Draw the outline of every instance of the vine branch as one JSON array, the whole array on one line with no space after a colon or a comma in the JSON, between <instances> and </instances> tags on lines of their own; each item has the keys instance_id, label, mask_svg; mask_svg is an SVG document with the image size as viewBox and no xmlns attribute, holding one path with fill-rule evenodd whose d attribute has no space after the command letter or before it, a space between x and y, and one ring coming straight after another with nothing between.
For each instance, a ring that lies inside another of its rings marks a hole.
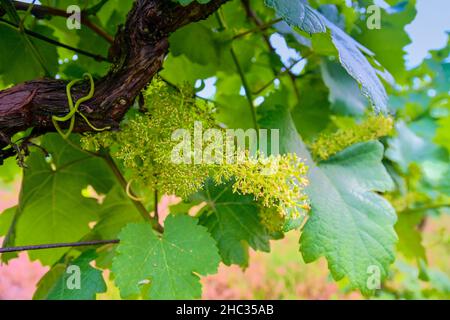
<instances>
[{"instance_id":1,"label":"vine branch","mask_svg":"<svg viewBox=\"0 0 450 320\"><path fill-rule=\"evenodd\" d=\"M35 250L50 249L58 248L73 247L90 246L94 246L108 244L116 244L121 241L118 239L111 240L105 240L85 241L81 242L63 243L46 244L38 245L21 246L0 248L0 253L7 253L25 251Z\"/></svg>"},{"instance_id":2,"label":"vine branch","mask_svg":"<svg viewBox=\"0 0 450 320\"><path fill-rule=\"evenodd\" d=\"M35 38L46 42L56 46L64 48L69 50L92 58L99 61L109 62L109 59L100 55L91 53L87 51L77 48L68 45L47 37L35 32L22 27L4 19L0 17L0 22L9 26L14 29L18 30L22 28L22 31L26 34Z\"/></svg>"},{"instance_id":3,"label":"vine branch","mask_svg":"<svg viewBox=\"0 0 450 320\"><path fill-rule=\"evenodd\" d=\"M205 19L228 0L213 0L206 4L194 2L187 6L182 6L171 1L163 0L136 0L126 19L125 25L119 28L110 49L111 69L106 75L94 82L96 90L92 99L81 104L80 110L95 127L108 127L117 128L124 115L133 104L135 99L161 68L169 47L168 35L190 23ZM31 128L42 134L56 131L51 120L53 116L63 116L69 112L66 93L66 81L51 79L37 79L20 84L0 92L0 132L9 138L18 132ZM63 14L57 9L35 5L31 10L31 14L38 15L52 14L57 15ZM74 99L85 96L90 84L86 81L72 89ZM78 121L73 132L84 132L93 130L84 122ZM4 148L8 146L4 141L0 141L0 161L14 152L5 152ZM15 5L19 10L27 8L30 5L15 1Z\"/></svg>"},{"instance_id":4,"label":"vine branch","mask_svg":"<svg viewBox=\"0 0 450 320\"><path fill-rule=\"evenodd\" d=\"M47 6L34 4L29 10L31 4L18 1L13 1L14 6L16 10L21 11L26 11L30 10L30 13L36 17L36 18L41 19L48 15L52 16L56 16L66 18L70 16L65 10L63 10ZM114 38L94 23L88 18L89 14L89 11L85 12L81 12L81 23L93 31L107 41L108 43L113 44L114 42ZM1 7L0 9L0 17L2 14Z\"/></svg>"},{"instance_id":5,"label":"vine branch","mask_svg":"<svg viewBox=\"0 0 450 320\"><path fill-rule=\"evenodd\" d=\"M262 23L254 28L247 30L241 33L235 35L232 39L233 40L239 39L249 34L257 32L263 31L284 20L282 18L278 18L276 19L275 19L266 23Z\"/></svg>"}]
</instances>

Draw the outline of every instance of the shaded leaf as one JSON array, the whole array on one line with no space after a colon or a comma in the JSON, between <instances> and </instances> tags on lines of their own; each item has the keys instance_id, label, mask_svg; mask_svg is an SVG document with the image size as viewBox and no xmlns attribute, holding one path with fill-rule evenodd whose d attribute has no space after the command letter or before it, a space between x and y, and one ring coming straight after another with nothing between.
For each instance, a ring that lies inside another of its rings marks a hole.
<instances>
[{"instance_id":1,"label":"shaded leaf","mask_svg":"<svg viewBox=\"0 0 450 320\"><path fill-rule=\"evenodd\" d=\"M258 215L258 208L252 196L245 196L233 193L230 184L215 186L213 182L209 181L201 192L195 197L206 202L206 206L199 218L199 223L205 226L217 242L223 262L228 265L233 264L244 266L248 266L248 246L254 249L269 252L270 250L270 237L266 228L262 225Z\"/></svg>"},{"instance_id":2,"label":"shaded leaf","mask_svg":"<svg viewBox=\"0 0 450 320\"><path fill-rule=\"evenodd\" d=\"M322 59L321 68L323 79L330 91L329 96L329 100L334 110L338 113L345 115L362 115L368 106L368 101L361 93L357 82L351 77L348 74L338 63Z\"/></svg>"}]
</instances>

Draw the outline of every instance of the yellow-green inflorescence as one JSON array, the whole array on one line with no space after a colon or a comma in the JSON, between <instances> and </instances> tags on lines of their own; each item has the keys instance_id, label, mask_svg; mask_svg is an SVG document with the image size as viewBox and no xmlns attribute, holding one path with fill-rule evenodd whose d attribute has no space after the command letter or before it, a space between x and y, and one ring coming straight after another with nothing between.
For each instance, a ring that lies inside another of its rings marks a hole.
<instances>
[{"instance_id":1,"label":"yellow-green inflorescence","mask_svg":"<svg viewBox=\"0 0 450 320\"><path fill-rule=\"evenodd\" d=\"M113 157L123 162L124 167L130 172L130 179L150 188L155 188L161 193L177 195L184 198L200 189L208 176L212 176L217 184L233 180L233 191L242 194L251 194L261 206L262 220L267 222L268 227L275 229L275 221L282 221L286 214L286 209L291 207L289 217L302 214L309 209L304 189L308 182L306 176L307 168L303 161L294 154L250 157L246 151L235 151L235 158L245 152L245 157L243 161L215 163L175 163L171 161L172 151L179 142L172 140L173 132L181 128L194 133L195 124L201 123L204 129L217 127L213 116L215 107L210 103L195 98L194 93L190 87L175 89L158 80L154 80L144 93L145 103L148 110L145 114L138 114L123 123L119 131L104 132L82 137L83 147L89 150L96 151L103 147L109 149Z\"/></svg>"},{"instance_id":2,"label":"yellow-green inflorescence","mask_svg":"<svg viewBox=\"0 0 450 320\"><path fill-rule=\"evenodd\" d=\"M304 193L304 189L308 183L306 176L307 170L307 166L294 154L287 154L274 156L253 158L248 156L245 162L238 164L230 164L226 163L217 167L214 173L214 180L218 183L234 178L233 191L242 194L251 194L265 208L264 213L270 212L278 216L285 217L287 207L292 209L290 218L298 218L305 210L309 210L308 199Z\"/></svg>"},{"instance_id":3,"label":"yellow-green inflorescence","mask_svg":"<svg viewBox=\"0 0 450 320\"><path fill-rule=\"evenodd\" d=\"M181 128L193 130L194 121L201 121L206 128L214 124L211 115L211 105L203 101L198 101L193 98L193 91L188 87L183 87L180 92L170 87L161 81L153 81L143 93L147 110L146 114L137 114L134 118L127 121L122 125L119 131L113 132L106 132L83 138L84 147L93 151L103 148L109 148L113 157L122 161L125 168L129 169L131 180L156 189L161 193L174 194L184 197L198 190L208 175L209 169L205 166L196 166L188 164L174 164L171 160L171 151L177 143L172 141L171 137L174 130Z\"/></svg>"},{"instance_id":4,"label":"yellow-green inflorescence","mask_svg":"<svg viewBox=\"0 0 450 320\"><path fill-rule=\"evenodd\" d=\"M322 134L309 146L313 157L317 160L326 160L335 154L356 143L374 140L392 134L393 130L394 122L392 118L384 115L371 115L366 120L359 124L355 124L346 128L342 128L331 134Z\"/></svg>"}]
</instances>

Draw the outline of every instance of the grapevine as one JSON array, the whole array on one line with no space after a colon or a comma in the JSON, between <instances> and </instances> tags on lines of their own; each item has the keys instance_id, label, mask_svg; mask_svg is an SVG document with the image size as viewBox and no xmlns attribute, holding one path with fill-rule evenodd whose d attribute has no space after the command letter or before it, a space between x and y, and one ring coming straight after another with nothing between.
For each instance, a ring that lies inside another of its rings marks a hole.
<instances>
[{"instance_id":1,"label":"grapevine","mask_svg":"<svg viewBox=\"0 0 450 320\"><path fill-rule=\"evenodd\" d=\"M177 144L171 138L174 131L180 128L186 128L193 134L195 123L202 123L204 129L216 127L213 104L193 98L193 90L186 85L178 91L159 80L154 80L144 92L147 113L137 115L125 123L119 132L108 132L82 137L82 144L87 150L96 151L102 148L114 149L113 156L122 161L125 167L131 171L130 179L148 187L167 194L174 194L185 198L200 189L208 176L213 175L215 183L220 184L233 180L233 191L242 194L250 194L266 208L276 208L275 214L285 217L287 208L294 208L292 216L297 217L309 210L307 198L303 191L308 183L306 176L307 166L294 154L271 156L251 156L245 150L235 150L234 159L239 156L246 158L244 162L213 164L203 162L198 164L171 163L171 152ZM224 153L217 156L225 157Z\"/></svg>"},{"instance_id":2,"label":"grapevine","mask_svg":"<svg viewBox=\"0 0 450 320\"><path fill-rule=\"evenodd\" d=\"M68 299L314 299L449 299L450 293L448 250L450 195L450 152L449 41L443 40L434 50L413 32L426 28L427 33L445 35L444 26L435 23L450 9L419 5L420 1L270 0L184 0L76 1L28 1L0 0L0 265L0 298ZM185 302L176 314L206 313L206 307L190 308Z\"/></svg>"}]
</instances>

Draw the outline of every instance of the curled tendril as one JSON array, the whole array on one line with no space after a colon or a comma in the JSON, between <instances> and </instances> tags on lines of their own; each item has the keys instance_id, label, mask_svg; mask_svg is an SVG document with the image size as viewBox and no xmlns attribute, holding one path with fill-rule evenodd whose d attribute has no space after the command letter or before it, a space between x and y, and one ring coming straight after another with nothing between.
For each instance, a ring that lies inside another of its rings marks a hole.
<instances>
[{"instance_id":1,"label":"curled tendril","mask_svg":"<svg viewBox=\"0 0 450 320\"><path fill-rule=\"evenodd\" d=\"M131 185L133 181L134 180L131 180L127 183L126 188L126 195L131 199L135 201L142 201L145 199L138 197L134 196L131 191Z\"/></svg>"},{"instance_id":2,"label":"curled tendril","mask_svg":"<svg viewBox=\"0 0 450 320\"><path fill-rule=\"evenodd\" d=\"M52 116L52 121L58 133L65 139L69 137L73 130L75 122L75 113L77 113L85 120L89 127L96 131L102 131L110 129L110 127L100 128L95 127L87 118L87 117L78 110L80 105L84 102L92 98L94 94L95 88L94 81L91 74L87 73L83 76L88 78L90 82L90 89L87 95L78 99L74 106L72 95L71 92L71 88L77 83L81 82L83 79L76 79L71 81L66 87L66 93L68 101L69 107L69 113L62 117L56 116ZM58 122L65 122L70 120L69 129L65 134L59 125Z\"/></svg>"}]
</instances>

